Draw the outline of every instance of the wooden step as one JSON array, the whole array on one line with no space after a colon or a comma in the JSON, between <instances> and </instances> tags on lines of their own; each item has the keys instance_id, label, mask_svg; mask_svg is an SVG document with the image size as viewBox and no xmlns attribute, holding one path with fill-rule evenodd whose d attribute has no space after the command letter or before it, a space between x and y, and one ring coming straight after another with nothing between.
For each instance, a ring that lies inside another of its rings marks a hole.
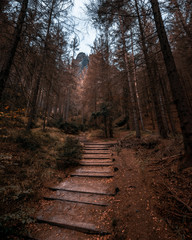
<instances>
[{"instance_id":1,"label":"wooden step","mask_svg":"<svg viewBox=\"0 0 192 240\"><path fill-rule=\"evenodd\" d=\"M52 200L61 201L74 203L85 204L89 205L100 206L105 207L109 205L105 202L96 202L92 201L92 202L87 200L86 202L86 200L84 201L72 199L68 199L65 197L53 196L49 195L51 196L45 196L44 199L47 200Z\"/></svg>"},{"instance_id":2,"label":"wooden step","mask_svg":"<svg viewBox=\"0 0 192 240\"><path fill-rule=\"evenodd\" d=\"M57 200L69 202L76 203L88 204L92 205L101 206L107 206L110 197L108 196L102 195L88 194L76 192L71 192L56 190L58 191L51 191L45 195L47 196L43 197L48 200Z\"/></svg>"},{"instance_id":3,"label":"wooden step","mask_svg":"<svg viewBox=\"0 0 192 240\"><path fill-rule=\"evenodd\" d=\"M100 172L101 173L96 172L98 173L90 172L81 172L77 173L74 173L70 175L73 177L95 177L106 178L110 178L114 176L110 173L106 173Z\"/></svg>"},{"instance_id":4,"label":"wooden step","mask_svg":"<svg viewBox=\"0 0 192 240\"><path fill-rule=\"evenodd\" d=\"M76 188L68 188L56 186L57 187L50 187L48 188L55 191L57 190L69 192L74 192L78 193L91 194L99 195L114 196L115 194L116 193L112 193L100 190L100 191L95 189L79 188L81 187L74 189Z\"/></svg>"},{"instance_id":5,"label":"wooden step","mask_svg":"<svg viewBox=\"0 0 192 240\"><path fill-rule=\"evenodd\" d=\"M106 154L111 155L110 152L84 152L83 154L93 155L97 154L104 155L108 155Z\"/></svg>"},{"instance_id":6,"label":"wooden step","mask_svg":"<svg viewBox=\"0 0 192 240\"><path fill-rule=\"evenodd\" d=\"M94 156L96 157L90 156L85 156L87 157L83 157L83 159L91 159L89 160L94 159L99 160L102 159L100 160L107 159L112 159L110 157L106 157Z\"/></svg>"},{"instance_id":7,"label":"wooden step","mask_svg":"<svg viewBox=\"0 0 192 240\"><path fill-rule=\"evenodd\" d=\"M93 163L89 162L87 162L83 161L85 162L80 162L80 165L83 166L112 166L113 164L113 162L96 162L98 163L94 162L95 163L91 162Z\"/></svg>"},{"instance_id":8,"label":"wooden step","mask_svg":"<svg viewBox=\"0 0 192 240\"><path fill-rule=\"evenodd\" d=\"M110 234L110 233L104 230L100 229L95 225L91 223L79 222L72 221L68 221L64 219L59 216L50 217L44 218L40 216L38 216L37 219L38 222L42 223L46 223L51 225L65 228L69 229L86 233L91 234L105 235Z\"/></svg>"},{"instance_id":9,"label":"wooden step","mask_svg":"<svg viewBox=\"0 0 192 240\"><path fill-rule=\"evenodd\" d=\"M98 173L96 172L102 173L100 172L106 173L110 173L114 171L115 170L111 167L109 166L105 166L97 167L99 166L93 167L95 166L91 167L93 166L81 166L80 168L76 169L76 171L72 173L87 172L85 173L90 172L91 172Z\"/></svg>"},{"instance_id":10,"label":"wooden step","mask_svg":"<svg viewBox=\"0 0 192 240\"><path fill-rule=\"evenodd\" d=\"M100 149L100 151L104 150L102 151L110 151L110 149L106 147L98 147L94 146L96 147L85 147L84 150L90 150L94 151L92 150L99 151Z\"/></svg>"}]
</instances>

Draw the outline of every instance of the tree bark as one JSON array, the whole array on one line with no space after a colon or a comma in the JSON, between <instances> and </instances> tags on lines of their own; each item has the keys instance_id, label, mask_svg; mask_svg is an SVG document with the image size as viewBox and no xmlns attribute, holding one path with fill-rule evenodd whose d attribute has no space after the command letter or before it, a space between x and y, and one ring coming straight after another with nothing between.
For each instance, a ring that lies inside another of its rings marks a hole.
<instances>
[{"instance_id":1,"label":"tree bark","mask_svg":"<svg viewBox=\"0 0 192 240\"><path fill-rule=\"evenodd\" d=\"M180 167L181 169L186 168L190 166L192 166L192 162L191 158L192 154L192 112L189 105L179 77L175 63L168 40L164 25L161 14L159 4L157 0L150 0L152 7L154 18L159 39L162 53L163 53L164 60L169 80L171 88L174 101L177 109L183 136L185 151L185 157Z\"/></svg>"},{"instance_id":2,"label":"tree bark","mask_svg":"<svg viewBox=\"0 0 192 240\"><path fill-rule=\"evenodd\" d=\"M145 130L144 127L143 119L142 114L142 109L140 103L140 99L137 87L137 80L136 71L135 60L134 56L133 41L133 35L131 31L131 42L132 48L131 46L132 50L132 57L133 73L133 77L134 81L133 82L135 97L135 105L136 103L138 104L138 108L139 114L141 125L143 131Z\"/></svg>"},{"instance_id":3,"label":"tree bark","mask_svg":"<svg viewBox=\"0 0 192 240\"><path fill-rule=\"evenodd\" d=\"M131 80L133 80L134 68L131 63L129 65L128 55L126 50L125 35L123 27L123 23L120 14L119 17L120 29L121 33L123 42L123 52L126 69L127 75L127 79L129 86L130 96L131 104L133 115L134 122L136 133L136 137L139 138L141 137L140 129L139 124L139 122L137 114L137 105L136 100L134 96L134 90L135 90L132 83L131 84ZM129 75L130 72L130 77Z\"/></svg>"},{"instance_id":4,"label":"tree bark","mask_svg":"<svg viewBox=\"0 0 192 240\"><path fill-rule=\"evenodd\" d=\"M14 33L13 39L13 43L11 48L9 52L6 60L1 70L0 75L0 100L1 102L3 92L5 88L7 80L8 80L10 72L18 45L20 41L21 34L27 10L28 4L28 0L23 0L17 23Z\"/></svg>"},{"instance_id":5,"label":"tree bark","mask_svg":"<svg viewBox=\"0 0 192 240\"><path fill-rule=\"evenodd\" d=\"M136 9L139 25L141 36L142 48L146 64L148 76L150 83L151 88L151 92L154 104L156 116L157 124L158 124L159 132L162 138L166 138L168 137L167 132L163 123L163 119L162 116L161 111L157 97L157 95L155 89L155 83L151 69L149 58L147 50L145 37L143 28L139 11L137 0L135 0L135 3Z\"/></svg>"},{"instance_id":6,"label":"tree bark","mask_svg":"<svg viewBox=\"0 0 192 240\"><path fill-rule=\"evenodd\" d=\"M45 41L44 46L43 48L41 69L40 70L36 81L34 90L32 99L30 115L28 120L27 127L26 129L29 130L32 128L33 124L33 123L35 119L37 108L37 102L38 94L40 86L41 80L43 73L46 61L47 55L47 47L50 30L50 28L52 20L53 10L54 10L55 0L52 0L52 3L49 15L48 24L47 28Z\"/></svg>"}]
</instances>

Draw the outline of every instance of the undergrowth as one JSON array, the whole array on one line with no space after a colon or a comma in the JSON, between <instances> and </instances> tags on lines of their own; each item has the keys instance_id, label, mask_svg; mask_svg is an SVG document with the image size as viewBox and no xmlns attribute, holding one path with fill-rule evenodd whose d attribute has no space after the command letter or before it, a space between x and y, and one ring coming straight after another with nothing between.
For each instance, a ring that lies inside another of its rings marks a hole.
<instances>
[{"instance_id":1,"label":"undergrowth","mask_svg":"<svg viewBox=\"0 0 192 240\"><path fill-rule=\"evenodd\" d=\"M22 148L27 149L34 151L40 148L41 146L49 144L53 141L52 137L47 133L37 132L25 131L21 131L15 138L15 142L19 144Z\"/></svg>"},{"instance_id":2,"label":"undergrowth","mask_svg":"<svg viewBox=\"0 0 192 240\"><path fill-rule=\"evenodd\" d=\"M69 137L67 137L65 142L58 150L57 165L58 169L62 169L61 170L68 168L69 167L79 166L79 162L82 156L82 147L77 138Z\"/></svg>"}]
</instances>

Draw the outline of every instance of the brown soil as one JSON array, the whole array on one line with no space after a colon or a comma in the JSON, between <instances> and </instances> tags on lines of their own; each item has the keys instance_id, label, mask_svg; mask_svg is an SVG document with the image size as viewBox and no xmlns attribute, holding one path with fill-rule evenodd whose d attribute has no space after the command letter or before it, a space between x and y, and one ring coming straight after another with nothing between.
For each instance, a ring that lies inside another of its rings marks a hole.
<instances>
[{"instance_id":1,"label":"brown soil","mask_svg":"<svg viewBox=\"0 0 192 240\"><path fill-rule=\"evenodd\" d=\"M112 212L111 216L113 220L114 231L113 238L114 239L139 240L171 239L179 239L169 228L162 217L160 217L157 213L154 205L153 198L156 198L153 191L148 184L151 180L150 176L146 176L141 167L139 160L135 158L135 151L130 149L123 149L117 158L116 165L119 170L115 177L115 184L120 190L114 200L114 204L112 206Z\"/></svg>"},{"instance_id":2,"label":"brown soil","mask_svg":"<svg viewBox=\"0 0 192 240\"><path fill-rule=\"evenodd\" d=\"M116 167L119 169L115 176L115 184L120 190L114 200L114 204L109 212L113 221L114 231L112 239L141 240L150 240L161 239L178 240L183 239L188 240L192 239L192 225L191 216L192 218L191 197L192 172L191 168L182 173L177 172L178 163L183 150L182 139L178 138L174 139L163 140L156 136L146 136L141 139L135 139L135 137L129 135L121 140L116 148L117 156Z\"/></svg>"}]
</instances>

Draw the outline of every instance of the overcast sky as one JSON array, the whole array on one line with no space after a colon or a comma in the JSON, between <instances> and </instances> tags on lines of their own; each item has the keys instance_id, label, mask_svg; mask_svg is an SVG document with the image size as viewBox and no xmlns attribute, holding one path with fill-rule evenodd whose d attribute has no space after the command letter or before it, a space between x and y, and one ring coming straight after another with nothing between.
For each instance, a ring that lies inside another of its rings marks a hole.
<instances>
[{"instance_id":1,"label":"overcast sky","mask_svg":"<svg viewBox=\"0 0 192 240\"><path fill-rule=\"evenodd\" d=\"M96 32L94 28L92 26L86 15L86 9L84 5L85 3L89 3L89 0L74 0L74 6L72 12L73 17L74 15L74 19L77 24L76 29L76 33L78 34L80 41L79 51L76 53L78 54L78 52L85 52L83 53L89 54L91 49L89 45L91 45L92 46L96 36Z\"/></svg>"}]
</instances>

